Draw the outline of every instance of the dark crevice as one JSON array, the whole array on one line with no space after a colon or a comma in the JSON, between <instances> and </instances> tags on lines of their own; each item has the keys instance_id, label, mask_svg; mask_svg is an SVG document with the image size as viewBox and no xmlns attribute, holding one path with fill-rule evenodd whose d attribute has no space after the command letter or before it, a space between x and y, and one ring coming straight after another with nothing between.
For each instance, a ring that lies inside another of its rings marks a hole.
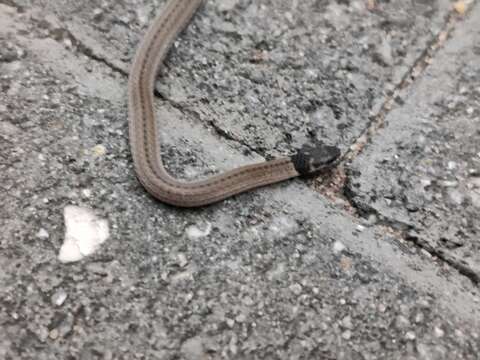
<instances>
[{"instance_id":1,"label":"dark crevice","mask_svg":"<svg viewBox=\"0 0 480 360\"><path fill-rule=\"evenodd\" d=\"M400 92L413 85L416 79L422 75L428 67L431 59L436 55L450 35L459 21L466 17L459 17L453 9L451 12L446 15L445 24L442 30L426 44L425 48L406 72L399 83L395 87L391 95L387 96L380 109L376 115L372 116L366 127L349 149L342 157L342 162L346 162L351 161L357 157L363 150L366 144L375 136L377 132L384 124L385 119L392 109L395 103L398 103L398 99L401 99ZM474 6L470 6L469 13Z\"/></svg>"},{"instance_id":2,"label":"dark crevice","mask_svg":"<svg viewBox=\"0 0 480 360\"><path fill-rule=\"evenodd\" d=\"M75 38L78 51L79 51L83 54L91 59L102 63L108 67L113 71L122 75L126 77L128 77L128 71L116 65L101 55L95 53L95 51L91 48L87 46L77 39Z\"/></svg>"},{"instance_id":3,"label":"dark crevice","mask_svg":"<svg viewBox=\"0 0 480 360\"><path fill-rule=\"evenodd\" d=\"M262 155L252 147L246 142L234 136L229 132L220 127L214 120L207 120L206 124L210 125L211 127L219 137L231 142L244 146L244 155L252 154ZM183 104L176 102L170 99L155 91L155 95L167 102L173 107L182 113L194 118L199 122L205 124L200 118L197 112L189 108Z\"/></svg>"},{"instance_id":4,"label":"dark crevice","mask_svg":"<svg viewBox=\"0 0 480 360\"><path fill-rule=\"evenodd\" d=\"M432 256L447 264L456 270L462 275L466 277L476 285L480 285L480 274L473 269L461 259L434 246L431 239L428 239L420 234L420 231L410 224L394 219L385 216L371 206L366 202L359 200L357 194L348 180L343 190L343 196L356 211L357 215L362 218L367 219L373 214L377 218L375 226L382 226L390 229L392 233L398 234L397 237L414 244L419 248L424 250Z\"/></svg>"},{"instance_id":5,"label":"dark crevice","mask_svg":"<svg viewBox=\"0 0 480 360\"><path fill-rule=\"evenodd\" d=\"M442 249L439 249L433 246L429 240L421 236L414 231L410 231L403 234L405 239L405 240L413 242L417 246L431 254L433 256L435 256L454 268L461 274L468 278L475 284L478 286L480 283L480 274L473 269L466 263L462 260L451 254L447 253Z\"/></svg>"},{"instance_id":6,"label":"dark crevice","mask_svg":"<svg viewBox=\"0 0 480 360\"><path fill-rule=\"evenodd\" d=\"M3 4L14 8L18 11L16 12L22 13L24 10L24 8L18 4L13 0L0 0L0 4Z\"/></svg>"},{"instance_id":7,"label":"dark crevice","mask_svg":"<svg viewBox=\"0 0 480 360\"><path fill-rule=\"evenodd\" d=\"M62 37L68 37L77 50L81 53L93 60L101 63L105 65L115 72L123 76L128 78L129 74L126 70L118 66L103 56L97 53L90 47L85 44L77 38L67 29L67 28L63 28L64 33ZM244 141L235 137L230 133L222 128L212 120L206 122L213 128L217 135L229 141L231 141L244 146L247 154L252 153L256 153L256 151ZM184 114L188 114L198 120L199 120L198 114L193 110L188 109L187 107L170 99L165 97L157 91L153 93L158 97L168 102L175 108Z\"/></svg>"},{"instance_id":8,"label":"dark crevice","mask_svg":"<svg viewBox=\"0 0 480 360\"><path fill-rule=\"evenodd\" d=\"M391 95L386 98L379 111L371 120L365 129L350 148L342 157L341 162L345 165L352 161L360 154L371 139L375 136L377 132L384 124L384 120L391 110L400 92L415 84L415 79L422 75L428 67L430 61L438 52L450 35L459 21L465 17L459 17L453 9L446 17L445 24L442 30L428 42L425 48L397 85ZM386 217L371 206L368 201L360 201L350 180L355 175L347 172L346 179L342 191L338 196L347 201L352 209L354 214L362 218L368 219L373 214L377 219L376 225L386 227L396 233L398 238L408 241L453 268L473 282L477 287L480 283L480 274L473 269L461 259L440 249L435 248L429 240L421 236L413 226L397 220ZM472 10L473 6L469 7L468 12Z\"/></svg>"},{"instance_id":9,"label":"dark crevice","mask_svg":"<svg viewBox=\"0 0 480 360\"><path fill-rule=\"evenodd\" d=\"M112 71L120 74L124 76L128 77L128 71L111 61L107 58L102 55L97 53L94 49L85 44L70 31L66 25L65 25L60 28L56 28L55 25L50 23L44 19L35 19L36 22L41 22L43 27L46 25L50 33L50 36L57 41L61 42L62 40L67 39L71 42L74 48L79 52L94 61L99 62L109 67ZM0 0L1 2L6 0Z\"/></svg>"}]
</instances>

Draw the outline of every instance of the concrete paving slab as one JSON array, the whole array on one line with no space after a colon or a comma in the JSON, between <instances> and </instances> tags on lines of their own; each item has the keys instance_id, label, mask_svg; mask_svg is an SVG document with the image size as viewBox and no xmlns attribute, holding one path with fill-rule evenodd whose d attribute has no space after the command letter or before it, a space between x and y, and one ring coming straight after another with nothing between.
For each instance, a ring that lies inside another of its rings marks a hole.
<instances>
[{"instance_id":1,"label":"concrete paving slab","mask_svg":"<svg viewBox=\"0 0 480 360\"><path fill-rule=\"evenodd\" d=\"M480 263L479 242L480 224L478 217L480 206L480 150L479 143L480 73L479 60L480 10L477 6L472 12L470 18L456 29L447 45L435 58L433 64L419 81L400 96L401 103L387 116L385 127L359 157L353 163L350 170L352 176L349 186L350 197L365 214L374 213L390 224L405 231L405 237L451 263L472 279L477 284L480 280Z\"/></svg>"}]
</instances>

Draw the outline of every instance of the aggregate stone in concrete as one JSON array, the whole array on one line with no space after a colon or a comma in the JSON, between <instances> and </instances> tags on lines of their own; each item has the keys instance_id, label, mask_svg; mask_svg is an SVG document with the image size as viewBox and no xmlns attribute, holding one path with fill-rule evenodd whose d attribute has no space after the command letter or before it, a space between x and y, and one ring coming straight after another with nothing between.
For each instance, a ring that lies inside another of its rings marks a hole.
<instances>
[{"instance_id":1,"label":"aggregate stone in concrete","mask_svg":"<svg viewBox=\"0 0 480 360\"><path fill-rule=\"evenodd\" d=\"M148 196L135 178L128 148L124 76L111 69L113 62L77 53L68 41L39 37L37 20L29 11L44 9L0 5L0 203L0 358L11 359L297 359L320 358L351 359L475 359L480 350L478 327L480 294L464 276L410 244L397 241L393 232L349 216L309 189L302 181L294 181L238 196L211 207L185 211L166 206ZM245 153L245 145L226 141L189 111L169 101L157 101L158 119L172 119L164 136L170 169L183 178L202 176L221 169L261 159L257 153ZM60 263L57 257L65 236L63 213L66 205L87 207L109 223L110 237L94 255L68 266ZM88 10L76 3L77 12ZM46 9L54 3L44 2Z\"/></svg>"},{"instance_id":2,"label":"aggregate stone in concrete","mask_svg":"<svg viewBox=\"0 0 480 360\"><path fill-rule=\"evenodd\" d=\"M434 58L434 62L424 75L408 92L401 95L405 104L397 106L386 118L386 125L367 147L363 154L354 161L350 169L351 179L348 189L355 203L366 213L377 213L392 224L406 230L406 237L455 264L477 284L480 280L480 219L480 145L479 141L480 129L480 8L476 6L467 21L457 28L444 49Z\"/></svg>"}]
</instances>

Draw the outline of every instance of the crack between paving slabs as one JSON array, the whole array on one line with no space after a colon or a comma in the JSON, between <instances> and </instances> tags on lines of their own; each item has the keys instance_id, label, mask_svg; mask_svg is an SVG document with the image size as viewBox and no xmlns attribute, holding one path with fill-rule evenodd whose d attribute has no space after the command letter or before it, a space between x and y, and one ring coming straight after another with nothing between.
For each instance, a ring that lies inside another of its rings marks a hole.
<instances>
[{"instance_id":1,"label":"crack between paving slabs","mask_svg":"<svg viewBox=\"0 0 480 360\"><path fill-rule=\"evenodd\" d=\"M73 34L65 25L64 30L72 42L78 50L78 51L92 60L99 62L105 65L115 72L123 76L128 78L129 74L126 70L114 64L102 55L97 53L90 47L73 35ZM227 131L223 129L217 124L213 120L209 120L207 123L212 127L218 136L225 139L239 144L245 147L247 151L265 157L263 154L261 154L244 141L237 138ZM193 117L197 120L200 120L199 114L195 111L187 108L183 105L163 96L158 91L154 91L156 96L170 103L175 108L184 114L187 114Z\"/></svg>"},{"instance_id":2,"label":"crack between paving slabs","mask_svg":"<svg viewBox=\"0 0 480 360\"><path fill-rule=\"evenodd\" d=\"M363 152L364 148L371 139L375 136L377 132L384 124L384 120L391 110L395 101L399 95L400 91L412 86L417 78L429 67L429 59L434 57L442 47L459 22L464 20L472 10L476 3L472 3L465 14L460 18L455 10L451 10L446 16L445 26L427 45L425 49L406 73L391 95L387 97L377 115L374 116L366 128L342 158L340 163L344 164L350 162ZM386 227L393 233L399 233L394 229L398 228L402 229L401 234L397 235L397 240L400 236L403 240L411 242L432 256L437 258L450 266L466 277L478 286L480 283L480 274L473 269L461 259L454 255L446 253L441 249L436 249L429 241L414 234L415 229L410 225L397 220L384 217L376 210L364 203L360 204L355 200L355 193L348 190L348 170L347 175L343 188L343 197L355 211L354 216L365 218L373 214L378 218L377 225L381 225Z\"/></svg>"},{"instance_id":3,"label":"crack between paving slabs","mask_svg":"<svg viewBox=\"0 0 480 360\"><path fill-rule=\"evenodd\" d=\"M441 249L436 249L429 240L418 235L417 229L412 225L395 219L384 216L372 207L365 203L358 203L355 199L355 193L346 189L345 196L351 205L357 211L356 216L367 219L369 215L375 215L377 219L375 226L384 226L399 242L400 238L404 241L413 243L419 248L425 250L430 256L435 257L444 263L455 269L459 273L467 278L476 285L480 285L480 274L467 264L460 258L452 254L447 253Z\"/></svg>"},{"instance_id":4,"label":"crack between paving slabs","mask_svg":"<svg viewBox=\"0 0 480 360\"><path fill-rule=\"evenodd\" d=\"M207 123L212 127L215 132L219 137L229 141L234 142L245 147L246 152L256 154L265 158L265 156L255 149L245 141L238 138L234 136L229 132L220 127L214 120L208 120ZM204 123L201 119L198 113L194 110L178 102L176 102L171 99L165 97L161 94L155 90L156 95L167 102L173 107L182 113L194 118L200 123Z\"/></svg>"},{"instance_id":5,"label":"crack between paving slabs","mask_svg":"<svg viewBox=\"0 0 480 360\"><path fill-rule=\"evenodd\" d=\"M94 49L86 44L76 36L73 33L69 28L68 25L61 21L62 25L61 30L64 32L73 45L80 53L84 55L90 59L103 64L110 68L114 72L127 77L129 73L126 69L119 65L117 65L101 54L97 53ZM48 26L48 30L52 31L55 30L55 24L49 21L47 17L43 17L41 21L45 21ZM17 5L12 0L0 0L0 3L6 1L7 5L11 3L13 7L17 8L18 11L21 12L22 8ZM36 22L40 20L37 18L32 19ZM58 41L54 36L53 38Z\"/></svg>"},{"instance_id":6,"label":"crack between paving slabs","mask_svg":"<svg viewBox=\"0 0 480 360\"><path fill-rule=\"evenodd\" d=\"M412 86L414 82L429 66L429 59L433 58L441 48L452 32L457 24L461 20L456 14L454 10L447 14L444 28L432 39L427 44L425 48L396 86L391 95L387 97L377 114L373 116L364 130L346 153L341 158L342 163L351 161L359 155L370 139L374 137L379 129L384 125L385 118L389 113L400 94L400 91ZM468 9L471 10L472 6Z\"/></svg>"}]
</instances>

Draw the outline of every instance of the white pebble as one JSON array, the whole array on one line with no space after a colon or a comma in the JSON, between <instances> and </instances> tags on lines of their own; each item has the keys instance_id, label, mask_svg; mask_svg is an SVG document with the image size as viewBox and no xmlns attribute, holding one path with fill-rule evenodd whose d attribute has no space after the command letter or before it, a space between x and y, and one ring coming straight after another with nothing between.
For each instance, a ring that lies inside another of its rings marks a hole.
<instances>
[{"instance_id":1,"label":"white pebble","mask_svg":"<svg viewBox=\"0 0 480 360\"><path fill-rule=\"evenodd\" d=\"M106 149L102 144L101 144L94 146L92 149L93 154L97 157L101 157L105 155L107 150Z\"/></svg>"},{"instance_id":2,"label":"white pebble","mask_svg":"<svg viewBox=\"0 0 480 360\"><path fill-rule=\"evenodd\" d=\"M187 237L191 240L195 240L206 237L210 234L212 229L212 225L208 222L204 228L200 228L200 227L196 225L192 225L187 227L186 232Z\"/></svg>"},{"instance_id":3,"label":"white pebble","mask_svg":"<svg viewBox=\"0 0 480 360\"><path fill-rule=\"evenodd\" d=\"M408 331L405 336L406 339L409 340L415 340L416 336L416 334L412 331Z\"/></svg>"},{"instance_id":4,"label":"white pebble","mask_svg":"<svg viewBox=\"0 0 480 360\"><path fill-rule=\"evenodd\" d=\"M44 240L49 238L49 234L45 229L41 228L37 233L37 235L36 233L37 238Z\"/></svg>"},{"instance_id":5,"label":"white pebble","mask_svg":"<svg viewBox=\"0 0 480 360\"><path fill-rule=\"evenodd\" d=\"M181 267L183 268L184 267L188 264L188 261L185 255L186 254L180 253L177 256L177 264Z\"/></svg>"},{"instance_id":6,"label":"white pebble","mask_svg":"<svg viewBox=\"0 0 480 360\"><path fill-rule=\"evenodd\" d=\"M62 263L76 262L89 255L93 254L109 236L108 221L98 218L90 209L74 206L67 206L64 210L64 215L66 230L65 239L59 253L58 258Z\"/></svg>"},{"instance_id":7,"label":"white pebble","mask_svg":"<svg viewBox=\"0 0 480 360\"><path fill-rule=\"evenodd\" d=\"M67 294L64 290L60 290L53 295L51 300L54 305L59 306L63 305L63 304L67 298L68 295Z\"/></svg>"},{"instance_id":8,"label":"white pebble","mask_svg":"<svg viewBox=\"0 0 480 360\"><path fill-rule=\"evenodd\" d=\"M449 170L453 170L457 168L457 163L453 161L449 161L448 164L448 168Z\"/></svg>"},{"instance_id":9,"label":"white pebble","mask_svg":"<svg viewBox=\"0 0 480 360\"><path fill-rule=\"evenodd\" d=\"M349 340L352 336L352 332L350 330L346 330L346 331L342 333L342 338L346 340Z\"/></svg>"},{"instance_id":10,"label":"white pebble","mask_svg":"<svg viewBox=\"0 0 480 360\"><path fill-rule=\"evenodd\" d=\"M339 254L345 250L346 248L344 244L339 241L336 241L333 245L333 251L335 254Z\"/></svg>"},{"instance_id":11,"label":"white pebble","mask_svg":"<svg viewBox=\"0 0 480 360\"><path fill-rule=\"evenodd\" d=\"M435 336L438 338L442 338L444 335L444 331L439 327L435 326L434 331Z\"/></svg>"},{"instance_id":12,"label":"white pebble","mask_svg":"<svg viewBox=\"0 0 480 360\"><path fill-rule=\"evenodd\" d=\"M298 296L299 295L302 293L302 286L300 284L296 283L294 284L292 284L289 288L294 294Z\"/></svg>"},{"instance_id":13,"label":"white pebble","mask_svg":"<svg viewBox=\"0 0 480 360\"><path fill-rule=\"evenodd\" d=\"M433 182L429 179L424 179L420 180L421 184L424 188L430 186L432 183Z\"/></svg>"}]
</instances>

